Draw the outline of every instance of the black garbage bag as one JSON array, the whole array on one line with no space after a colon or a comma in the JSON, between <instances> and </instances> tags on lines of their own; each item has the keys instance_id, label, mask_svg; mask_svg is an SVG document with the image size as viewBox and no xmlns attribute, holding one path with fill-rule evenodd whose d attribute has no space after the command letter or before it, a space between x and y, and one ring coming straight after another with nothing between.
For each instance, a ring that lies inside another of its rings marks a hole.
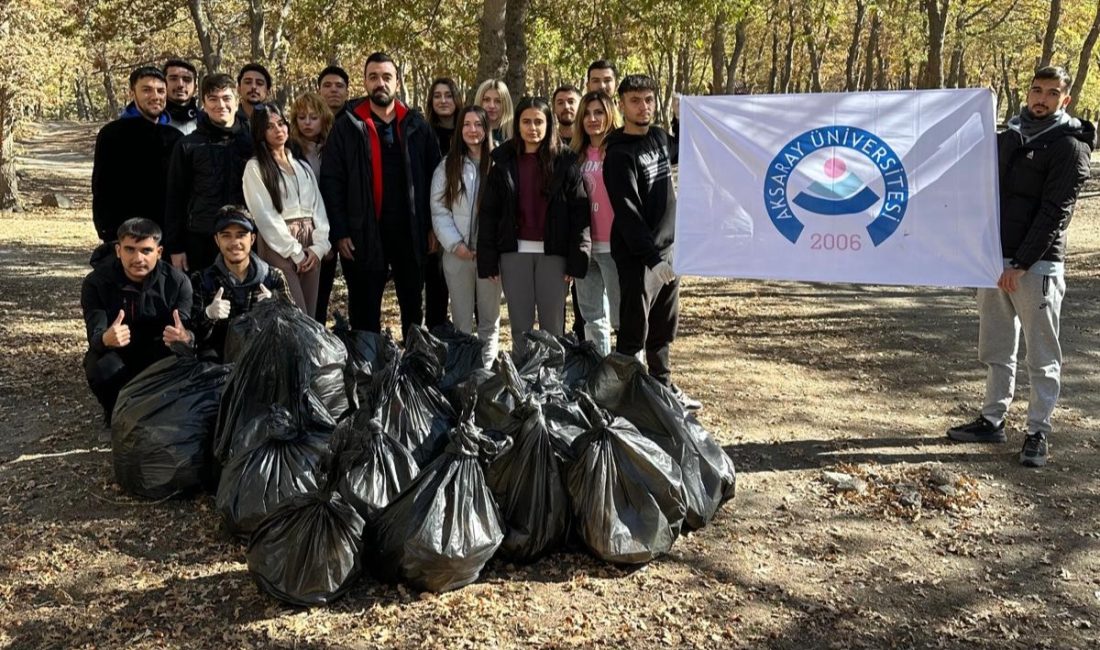
<instances>
[{"instance_id":1,"label":"black garbage bag","mask_svg":"<svg viewBox=\"0 0 1100 650\"><path fill-rule=\"evenodd\" d=\"M312 606L333 603L353 586L360 576L363 545L364 520L336 491L323 491L292 497L284 501L260 523L250 537L247 553L248 569L261 590L282 601L295 605Z\"/></svg>"},{"instance_id":2,"label":"black garbage bag","mask_svg":"<svg viewBox=\"0 0 1100 650\"><path fill-rule=\"evenodd\" d=\"M214 440L214 455L222 463L255 441L249 437L248 429L258 426L257 419L268 414L272 406L281 406L289 413L294 427L300 429L333 428L334 422L329 410L313 390L313 367L308 351L313 342L292 321L282 318L274 318L255 335L235 366L225 389L219 411Z\"/></svg>"},{"instance_id":3,"label":"black garbage bag","mask_svg":"<svg viewBox=\"0 0 1100 650\"><path fill-rule=\"evenodd\" d=\"M570 334L557 339L564 351L564 358L561 373L561 380L568 392L584 388L590 373L599 366L603 356L592 341L578 341L574 335Z\"/></svg>"},{"instance_id":4,"label":"black garbage bag","mask_svg":"<svg viewBox=\"0 0 1100 650\"><path fill-rule=\"evenodd\" d=\"M507 531L499 552L502 556L521 562L533 561L563 546L569 535L572 516L565 480L565 470L561 450L566 444L556 440L549 428L540 403L530 395L514 414L520 424L507 432L513 437L513 445L489 465L485 476L507 525Z\"/></svg>"},{"instance_id":5,"label":"black garbage bag","mask_svg":"<svg viewBox=\"0 0 1100 650\"><path fill-rule=\"evenodd\" d=\"M359 411L353 416L344 420L337 428L332 439L332 470L330 479L347 503L354 507L366 521L373 522L385 507L405 488L410 485L420 470L418 464L404 445L384 433L380 422L366 411Z\"/></svg>"},{"instance_id":6,"label":"black garbage bag","mask_svg":"<svg viewBox=\"0 0 1100 650\"><path fill-rule=\"evenodd\" d=\"M161 499L178 493L183 494L211 485L216 478L211 447L220 400L232 367L185 357L171 356L152 364L123 387L119 394L112 417L112 455L116 481L129 493L152 499Z\"/></svg>"},{"instance_id":7,"label":"black garbage bag","mask_svg":"<svg viewBox=\"0 0 1100 650\"><path fill-rule=\"evenodd\" d=\"M527 341L526 352L522 361L518 366L518 372L525 383L527 390L542 394L564 393L561 375L565 360L565 350L558 338L551 334L542 330L531 330L524 334Z\"/></svg>"},{"instance_id":8,"label":"black garbage bag","mask_svg":"<svg viewBox=\"0 0 1100 650\"><path fill-rule=\"evenodd\" d=\"M691 413L687 411L670 391L647 373L643 365L635 358L613 353L591 374L587 388L597 404L630 421L645 435L656 442L681 465L687 512L685 525L692 529L700 529L708 523L722 503L734 496L736 485L736 475L733 462L720 446Z\"/></svg>"},{"instance_id":9,"label":"black garbage bag","mask_svg":"<svg viewBox=\"0 0 1100 650\"><path fill-rule=\"evenodd\" d=\"M593 424L593 429L578 437L574 443L575 460L568 469L568 485L575 520L580 536L593 554L606 561L624 564L639 564L647 562L667 552L679 534L686 510L680 469L675 460L624 418L615 417L594 405L583 392L578 395Z\"/></svg>"},{"instance_id":10,"label":"black garbage bag","mask_svg":"<svg viewBox=\"0 0 1100 650\"><path fill-rule=\"evenodd\" d=\"M353 330L341 312L334 312L335 324L333 333L344 345L347 351L347 363L345 369L345 382L349 397L355 397L354 406L362 406L368 403L374 375L393 360L398 354L397 344L387 335L360 330Z\"/></svg>"},{"instance_id":11,"label":"black garbage bag","mask_svg":"<svg viewBox=\"0 0 1100 650\"><path fill-rule=\"evenodd\" d=\"M402 443L412 454L418 465L422 467L440 454L447 443L447 433L457 420L453 407L437 387L443 368L442 347L438 356L424 338L422 328L410 327L406 342L406 351L376 375L370 398L370 412L377 415L385 433Z\"/></svg>"},{"instance_id":12,"label":"black garbage bag","mask_svg":"<svg viewBox=\"0 0 1100 650\"><path fill-rule=\"evenodd\" d=\"M504 538L505 525L491 492L486 484L481 463L490 461L508 448L508 438L497 439L486 435L467 419L450 432L446 451L420 473L410 486L385 509L378 520L375 546L377 553L376 566L380 578L389 582L405 581L418 590L438 592L459 588L476 580L484 566L497 550Z\"/></svg>"},{"instance_id":13,"label":"black garbage bag","mask_svg":"<svg viewBox=\"0 0 1100 650\"><path fill-rule=\"evenodd\" d=\"M463 384L460 391L463 404L475 404L474 422L479 427L486 430L504 431L515 423L512 413L521 404L528 393L525 384L508 354L502 351L494 361L486 376L484 372L477 373Z\"/></svg>"},{"instance_id":14,"label":"black garbage bag","mask_svg":"<svg viewBox=\"0 0 1100 650\"><path fill-rule=\"evenodd\" d=\"M438 386L444 394L449 394L451 390L471 376L477 371L483 369L482 356L485 343L476 336L459 331L451 322L434 327L431 331L431 335L445 346L446 354L443 373Z\"/></svg>"},{"instance_id":15,"label":"black garbage bag","mask_svg":"<svg viewBox=\"0 0 1100 650\"><path fill-rule=\"evenodd\" d=\"M261 422L249 427L252 437L249 446L236 453L223 468L216 496L216 506L231 533L240 536L246 536L283 501L318 489L323 483L323 470L327 465L332 428L303 429L295 423L291 414L284 406L272 405L267 413L257 418Z\"/></svg>"},{"instance_id":16,"label":"black garbage bag","mask_svg":"<svg viewBox=\"0 0 1100 650\"><path fill-rule=\"evenodd\" d=\"M345 374L348 350L336 335L292 304L281 300L269 299L255 304L251 310L235 318L228 327L224 358L241 365L249 348L254 346L260 349L251 357L252 365L258 360L262 364L266 357L277 353L279 346L291 337L297 340L297 351L308 361L310 386L334 419L340 419L351 407L354 394L349 398ZM271 337L261 336L276 324L282 325L279 337L272 341ZM249 374L258 368L248 367Z\"/></svg>"}]
</instances>

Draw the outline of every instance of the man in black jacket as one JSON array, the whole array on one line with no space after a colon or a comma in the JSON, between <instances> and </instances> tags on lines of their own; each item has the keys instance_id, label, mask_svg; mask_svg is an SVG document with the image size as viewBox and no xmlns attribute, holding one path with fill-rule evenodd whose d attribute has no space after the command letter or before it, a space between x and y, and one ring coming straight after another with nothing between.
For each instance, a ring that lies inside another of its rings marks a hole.
<instances>
[{"instance_id":1,"label":"man in black jacket","mask_svg":"<svg viewBox=\"0 0 1100 650\"><path fill-rule=\"evenodd\" d=\"M431 177L441 157L433 132L421 114L395 98L400 86L396 65L385 53L370 54L365 65L366 87L369 97L351 101L346 112L337 120L323 150L320 186L331 226L331 238L341 257L349 295L349 316L353 328L379 332L381 328L381 303L388 275L392 274L401 314L402 336L412 324L423 323L424 264L431 221L429 200Z\"/></svg>"},{"instance_id":2,"label":"man in black jacket","mask_svg":"<svg viewBox=\"0 0 1100 650\"><path fill-rule=\"evenodd\" d=\"M615 214L610 239L611 253L618 269L620 288L620 322L616 350L625 355L637 355L644 349L649 374L671 389L687 408L698 409L700 404L684 395L671 381L669 350L677 332L679 280L672 268L676 197L671 168L672 162L666 131L651 125L656 111L656 82L646 75L628 75L619 83L618 94L625 125L607 136L603 171L606 188Z\"/></svg>"},{"instance_id":3,"label":"man in black jacket","mask_svg":"<svg viewBox=\"0 0 1100 650\"><path fill-rule=\"evenodd\" d=\"M133 99L119 118L105 125L97 135L92 176L92 201L93 221L100 240L105 244L113 244L119 226L125 221L138 217L149 219L159 224L163 223L165 207L166 181L169 159L174 146L182 136L177 130L167 126L165 78L159 69L152 67L139 67L130 74L130 88ZM113 247L101 246L103 256L114 257Z\"/></svg>"},{"instance_id":4,"label":"man in black jacket","mask_svg":"<svg viewBox=\"0 0 1100 650\"><path fill-rule=\"evenodd\" d=\"M988 368L984 404L978 417L972 422L953 427L946 434L952 439L965 442L1005 442L1005 416L1013 397L1019 335L1022 328L1027 347L1027 364L1030 386L1026 436L1019 460L1024 466L1041 467L1047 462L1051 418L1060 390L1061 350L1058 338L1061 302L1065 292L1064 267L1066 232L1079 191L1089 175L1089 162L1096 135L1093 125L1069 116L1065 109L1070 103L1071 78L1061 67L1046 67L1035 72L1025 105L998 139L1001 245L1006 265L995 289L978 289L979 322L979 358Z\"/></svg>"},{"instance_id":5,"label":"man in black jacket","mask_svg":"<svg viewBox=\"0 0 1100 650\"><path fill-rule=\"evenodd\" d=\"M116 258L102 262L83 280L81 302L89 347L84 359L84 366L89 386L104 409L104 420L108 425L120 389L145 368L175 351L189 352L195 339L188 328L192 306L192 285L181 272L161 260L161 230L151 219L133 218L122 223L117 230Z\"/></svg>"},{"instance_id":6,"label":"man in black jacket","mask_svg":"<svg viewBox=\"0 0 1100 650\"><path fill-rule=\"evenodd\" d=\"M166 112L170 118L168 124L186 135L194 131L197 126L197 119L200 108L196 97L197 85L197 71L194 65L184 59L170 59L164 64L163 71L167 84L167 103Z\"/></svg>"},{"instance_id":7,"label":"man in black jacket","mask_svg":"<svg viewBox=\"0 0 1100 650\"><path fill-rule=\"evenodd\" d=\"M319 73L317 81L318 92L333 114L334 120L339 118L345 112L349 94L349 76L343 68L331 64Z\"/></svg>"},{"instance_id":8,"label":"man in black jacket","mask_svg":"<svg viewBox=\"0 0 1100 650\"><path fill-rule=\"evenodd\" d=\"M179 141L173 152L169 169L165 220L165 245L173 266L183 270L200 270L212 265L218 252L214 237L214 224L223 205L240 205L244 203L242 184L244 167L252 155L251 137L246 125L235 118L238 104L234 79L227 75L217 74L204 79L202 85L203 112L199 116L196 130Z\"/></svg>"},{"instance_id":9,"label":"man in black jacket","mask_svg":"<svg viewBox=\"0 0 1100 650\"><path fill-rule=\"evenodd\" d=\"M191 321L201 353L222 361L229 322L242 314L249 312L256 303L276 296L287 302L291 301L286 279L281 270L271 266L252 252L256 237L256 225L247 210L240 206L224 206L215 226L215 239L220 253L212 266L192 274L191 281L194 295Z\"/></svg>"}]
</instances>

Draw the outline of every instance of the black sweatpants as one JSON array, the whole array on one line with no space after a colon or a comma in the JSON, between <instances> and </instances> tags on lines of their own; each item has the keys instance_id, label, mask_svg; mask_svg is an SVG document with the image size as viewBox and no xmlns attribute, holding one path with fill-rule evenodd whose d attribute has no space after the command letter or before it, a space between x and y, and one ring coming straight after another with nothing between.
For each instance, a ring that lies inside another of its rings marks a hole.
<instances>
[{"instance_id":1,"label":"black sweatpants","mask_svg":"<svg viewBox=\"0 0 1100 650\"><path fill-rule=\"evenodd\" d=\"M326 325L331 294L334 285L337 266L337 259L338 255L334 255L331 260L322 260L320 264L320 275L317 300L317 308L315 314L315 318L322 326Z\"/></svg>"},{"instance_id":2,"label":"black sweatpants","mask_svg":"<svg viewBox=\"0 0 1100 650\"><path fill-rule=\"evenodd\" d=\"M356 259L352 261L341 259L345 279L348 288L349 318L352 328L380 333L382 304L385 288L388 281L392 276L401 315L401 337L402 341L411 324L423 325L423 308L424 270L407 240L394 242L383 240L383 249L385 257L384 269L368 269L365 263L366 246L358 247Z\"/></svg>"},{"instance_id":3,"label":"black sweatpants","mask_svg":"<svg viewBox=\"0 0 1100 650\"><path fill-rule=\"evenodd\" d=\"M621 295L620 300L620 323L617 340L616 352L632 356L644 349L649 374L666 386L671 384L670 347L677 333L679 312L678 301L679 278L664 286L640 262L616 260Z\"/></svg>"},{"instance_id":4,"label":"black sweatpants","mask_svg":"<svg viewBox=\"0 0 1100 650\"><path fill-rule=\"evenodd\" d=\"M119 393L123 386L139 373L140 369L134 368L132 364L128 364L117 352L111 351L100 353L88 349L84 359L84 366L87 381L92 392L103 408L106 423L110 424L111 416Z\"/></svg>"},{"instance_id":5,"label":"black sweatpants","mask_svg":"<svg viewBox=\"0 0 1100 650\"><path fill-rule=\"evenodd\" d=\"M449 295L442 267L442 252L428 253L424 269L425 275L424 285L425 289L425 325L429 330L448 321L448 307Z\"/></svg>"}]
</instances>

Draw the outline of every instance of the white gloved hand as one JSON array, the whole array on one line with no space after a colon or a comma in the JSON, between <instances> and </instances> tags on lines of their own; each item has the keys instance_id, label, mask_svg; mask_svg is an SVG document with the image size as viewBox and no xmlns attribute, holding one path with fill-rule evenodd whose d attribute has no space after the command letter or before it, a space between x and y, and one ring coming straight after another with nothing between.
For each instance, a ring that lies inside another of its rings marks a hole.
<instances>
[{"instance_id":1,"label":"white gloved hand","mask_svg":"<svg viewBox=\"0 0 1100 650\"><path fill-rule=\"evenodd\" d=\"M271 298L273 294L264 284L260 284L259 289L259 294L256 299L256 302L260 302L267 299Z\"/></svg>"},{"instance_id":2,"label":"white gloved hand","mask_svg":"<svg viewBox=\"0 0 1100 650\"><path fill-rule=\"evenodd\" d=\"M205 309L205 313L208 318L215 321L229 318L231 308L231 303L227 300L223 299L224 287L220 287L210 303Z\"/></svg>"},{"instance_id":3,"label":"white gloved hand","mask_svg":"<svg viewBox=\"0 0 1100 650\"><path fill-rule=\"evenodd\" d=\"M671 265L665 261L661 261L650 270L662 284L667 285L676 279L676 275Z\"/></svg>"}]
</instances>

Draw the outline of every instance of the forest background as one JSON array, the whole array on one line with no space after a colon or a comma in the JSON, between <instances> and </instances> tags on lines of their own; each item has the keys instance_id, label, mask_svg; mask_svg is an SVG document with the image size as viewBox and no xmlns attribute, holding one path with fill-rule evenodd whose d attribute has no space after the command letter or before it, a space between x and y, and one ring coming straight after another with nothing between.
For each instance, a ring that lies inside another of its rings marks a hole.
<instances>
[{"instance_id":1,"label":"forest background","mask_svg":"<svg viewBox=\"0 0 1100 650\"><path fill-rule=\"evenodd\" d=\"M432 78L450 75L467 94L481 79L503 77L516 97L526 94L548 95L561 82L581 83L588 63L601 57L614 61L622 73L646 72L660 81L659 109L667 119L673 94L787 93L987 86L996 92L999 114L1007 118L1017 110L1033 69L1053 62L1074 73L1074 111L1092 117L1100 106L1100 86L1089 72L1100 63L1094 52L1100 28L1100 0L674 0L614 0L570 2L559 0L193 0L0 0L0 209L20 208L14 139L20 121L51 119L103 120L115 117L128 100L127 76L134 67L180 56L195 62L201 73L234 72L250 60L266 64L275 78L275 100L280 103L314 87L316 73L327 64L341 64L351 72L353 97L362 91L359 68L365 55L378 49L391 53L402 71L407 103L422 106Z\"/></svg>"}]
</instances>

